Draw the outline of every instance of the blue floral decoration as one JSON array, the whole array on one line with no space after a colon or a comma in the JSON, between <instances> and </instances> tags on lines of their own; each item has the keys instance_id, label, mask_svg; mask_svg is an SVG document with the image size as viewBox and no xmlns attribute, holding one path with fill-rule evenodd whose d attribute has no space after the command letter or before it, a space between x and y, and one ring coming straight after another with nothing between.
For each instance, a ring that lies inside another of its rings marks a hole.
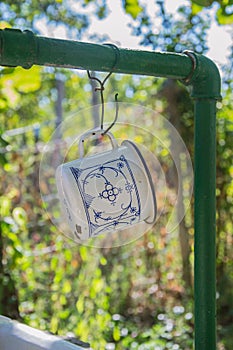
<instances>
[{"instance_id":1,"label":"blue floral decoration","mask_svg":"<svg viewBox=\"0 0 233 350\"><path fill-rule=\"evenodd\" d=\"M89 236L95 236L106 231L111 231L115 229L119 229L128 225L129 226L140 221L141 205L138 191L134 176L129 163L122 154L119 158L93 166L84 168L69 167L74 177L81 195L89 228Z\"/></svg>"}]
</instances>

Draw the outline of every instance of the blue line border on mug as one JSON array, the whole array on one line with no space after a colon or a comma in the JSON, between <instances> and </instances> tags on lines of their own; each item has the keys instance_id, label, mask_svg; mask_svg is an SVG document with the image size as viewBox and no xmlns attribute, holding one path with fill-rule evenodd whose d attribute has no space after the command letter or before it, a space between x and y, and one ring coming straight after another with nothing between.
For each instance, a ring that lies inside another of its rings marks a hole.
<instances>
[{"instance_id":1,"label":"blue line border on mug","mask_svg":"<svg viewBox=\"0 0 233 350\"><path fill-rule=\"evenodd\" d=\"M144 159L140 151L136 145L132 141L128 140L124 140L122 143L122 145L127 144L127 143L131 145L137 153L145 169L146 174L148 178L149 184L151 188L152 198L154 210L154 215L152 220L150 221L147 220L149 219L145 219L144 221L149 224L154 224L157 216L157 203L155 191L154 186L150 172Z\"/></svg>"}]
</instances>

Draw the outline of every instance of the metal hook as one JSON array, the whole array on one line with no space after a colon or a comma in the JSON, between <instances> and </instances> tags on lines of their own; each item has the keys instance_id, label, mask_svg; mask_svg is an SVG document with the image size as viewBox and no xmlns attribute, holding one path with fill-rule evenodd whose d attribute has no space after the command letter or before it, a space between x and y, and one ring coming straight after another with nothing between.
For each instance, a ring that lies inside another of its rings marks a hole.
<instances>
[{"instance_id":1,"label":"metal hook","mask_svg":"<svg viewBox=\"0 0 233 350\"><path fill-rule=\"evenodd\" d=\"M101 121L100 128L103 129L104 113L104 98L103 94L104 88L104 84L109 77L112 73L111 71L106 77L103 82L99 79L95 77L91 76L89 70L87 70L87 73L90 80L94 80L98 82L100 85L100 87L96 87L95 90L96 91L100 91L101 101L102 110L101 115Z\"/></svg>"},{"instance_id":2,"label":"metal hook","mask_svg":"<svg viewBox=\"0 0 233 350\"><path fill-rule=\"evenodd\" d=\"M104 136L113 126L114 126L116 122L118 117L119 107L117 98L118 94L117 92L115 95L116 110L115 115L115 116L114 120L111 124L103 133Z\"/></svg>"},{"instance_id":3,"label":"metal hook","mask_svg":"<svg viewBox=\"0 0 233 350\"><path fill-rule=\"evenodd\" d=\"M100 126L101 130L103 130L104 116L104 98L103 93L104 89L104 85L107 80L113 72L113 70L115 67L118 61L119 57L119 50L117 46L113 44L106 43L105 45L112 47L115 51L115 61L112 68L111 72L109 72L103 81L95 77L91 76L90 72L88 69L87 72L89 79L97 81L100 85L100 87L96 87L95 90L96 91L100 91L101 103L102 108L101 117L101 121ZM116 108L116 112L115 117L113 122L103 133L103 135L107 133L114 125L116 121L118 116L118 112L119 108L117 98L118 94L115 95Z\"/></svg>"}]
</instances>

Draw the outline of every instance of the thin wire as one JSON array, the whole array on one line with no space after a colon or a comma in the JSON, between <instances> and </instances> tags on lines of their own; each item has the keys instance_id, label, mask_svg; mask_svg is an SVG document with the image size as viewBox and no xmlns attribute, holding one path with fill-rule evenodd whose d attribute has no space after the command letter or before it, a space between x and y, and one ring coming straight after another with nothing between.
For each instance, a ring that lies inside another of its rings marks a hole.
<instances>
[{"instance_id":1,"label":"thin wire","mask_svg":"<svg viewBox=\"0 0 233 350\"><path fill-rule=\"evenodd\" d=\"M95 90L96 91L100 91L101 103L102 110L101 113L101 121L100 126L101 130L103 130L104 116L104 95L103 97L104 85L105 83L112 73L113 72L109 72L108 74L103 81L103 82L99 79L95 77L91 76L89 70L87 70L87 72L89 79L94 80L96 80L100 85L100 87L96 87Z\"/></svg>"},{"instance_id":2,"label":"thin wire","mask_svg":"<svg viewBox=\"0 0 233 350\"><path fill-rule=\"evenodd\" d=\"M113 72L114 71L109 72L103 81L95 77L91 76L90 72L91 71L87 70L87 73L90 80L94 80L98 82L100 85L100 87L96 87L95 90L96 91L100 91L101 103L102 108L101 111L101 119L100 126L101 130L103 130L104 116L104 97L103 93L104 89L104 85L107 80ZM111 129L114 125L115 124L118 117L118 112L119 108L117 98L118 94L116 94L115 97L116 107L116 111L114 120L110 126L103 132L103 135ZM119 49L116 45L109 43L107 43L103 45L109 46L115 50L115 61L113 65L112 70L114 69L118 61L119 57Z\"/></svg>"},{"instance_id":3,"label":"thin wire","mask_svg":"<svg viewBox=\"0 0 233 350\"><path fill-rule=\"evenodd\" d=\"M115 124L117 120L118 116L119 107L117 98L118 94L117 92L115 95L116 110L115 115L115 116L114 120L111 124L103 133L104 136Z\"/></svg>"}]
</instances>

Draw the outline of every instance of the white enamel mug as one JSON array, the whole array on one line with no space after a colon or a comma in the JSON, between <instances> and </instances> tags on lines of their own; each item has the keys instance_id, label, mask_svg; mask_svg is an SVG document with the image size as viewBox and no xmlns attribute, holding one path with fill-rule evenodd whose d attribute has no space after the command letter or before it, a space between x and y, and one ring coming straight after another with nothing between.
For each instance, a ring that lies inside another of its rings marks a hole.
<instances>
[{"instance_id":1,"label":"white enamel mug","mask_svg":"<svg viewBox=\"0 0 233 350\"><path fill-rule=\"evenodd\" d=\"M110 140L112 145L112 149L107 151L84 157L84 140L92 135L99 135L103 134L103 130L97 129L92 129L81 136L79 143L79 150L80 158L70 162L60 165L56 171L56 181L60 203L67 222L76 239L82 241L87 239L104 233L107 234L114 231L129 228L142 221L152 224L155 222L157 209L155 192L150 173L145 161L138 147L132 142L128 140L123 141L119 147L113 135L109 132L106 133Z\"/></svg>"}]
</instances>

